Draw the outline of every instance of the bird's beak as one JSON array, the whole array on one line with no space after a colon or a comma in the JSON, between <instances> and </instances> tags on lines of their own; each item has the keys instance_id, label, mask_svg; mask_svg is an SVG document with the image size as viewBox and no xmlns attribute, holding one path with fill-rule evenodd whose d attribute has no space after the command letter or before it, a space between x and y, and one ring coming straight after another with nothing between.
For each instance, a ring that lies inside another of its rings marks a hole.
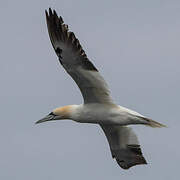
<instances>
[{"instance_id":1,"label":"bird's beak","mask_svg":"<svg viewBox=\"0 0 180 180\"><path fill-rule=\"evenodd\" d=\"M42 123L48 121L56 120L55 116L56 117L55 115L47 115L47 116L39 120L34 124L37 124Z\"/></svg>"}]
</instances>

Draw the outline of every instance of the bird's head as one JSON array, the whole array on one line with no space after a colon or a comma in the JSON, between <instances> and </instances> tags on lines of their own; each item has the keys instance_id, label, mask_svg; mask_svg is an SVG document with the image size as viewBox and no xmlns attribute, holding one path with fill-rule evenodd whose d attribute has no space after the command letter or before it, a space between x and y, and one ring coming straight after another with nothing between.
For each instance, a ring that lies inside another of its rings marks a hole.
<instances>
[{"instance_id":1,"label":"bird's head","mask_svg":"<svg viewBox=\"0 0 180 180\"><path fill-rule=\"evenodd\" d=\"M53 110L53 111L43 118L36 122L36 124L48 121L60 120L65 119L71 119L72 109L73 111L73 106L71 105L68 106L60 107Z\"/></svg>"}]
</instances>

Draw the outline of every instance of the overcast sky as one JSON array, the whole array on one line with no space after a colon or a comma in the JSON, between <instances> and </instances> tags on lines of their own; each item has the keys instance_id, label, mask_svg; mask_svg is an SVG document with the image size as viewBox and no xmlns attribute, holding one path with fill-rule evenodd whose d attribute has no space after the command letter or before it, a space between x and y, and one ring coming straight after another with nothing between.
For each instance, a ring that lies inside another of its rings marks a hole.
<instances>
[{"instance_id":1,"label":"overcast sky","mask_svg":"<svg viewBox=\"0 0 180 180\"><path fill-rule=\"evenodd\" d=\"M149 1L137 0L102 1L90 0L33 0L29 1L19 0L2 0L0 8L0 45L1 49L0 58L0 107L1 111L0 140L0 180L54 180L58 179L97 180L114 180L121 179L125 180L156 179L161 180L178 179L179 175L180 147L180 135L179 131L180 123L180 46L180 0L153 0ZM140 126L134 128L139 138L144 155L147 159L148 165L134 167L128 170L121 169L111 157L107 141L101 129L97 125L81 124L70 121L64 121L52 122L36 125L34 123L59 106L82 103L82 98L78 88L60 65L52 47L48 36L44 11L49 7L56 9L57 13L63 17L65 22L79 39L90 60L95 64L109 84L114 101L119 104L134 110L168 126L168 128L156 129Z\"/></svg>"}]
</instances>

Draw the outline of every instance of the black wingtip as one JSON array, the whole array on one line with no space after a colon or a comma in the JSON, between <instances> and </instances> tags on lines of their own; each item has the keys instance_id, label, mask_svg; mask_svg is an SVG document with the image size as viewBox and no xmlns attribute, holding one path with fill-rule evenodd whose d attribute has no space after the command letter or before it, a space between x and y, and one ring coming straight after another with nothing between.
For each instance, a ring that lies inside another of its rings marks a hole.
<instances>
[{"instance_id":1,"label":"black wingtip","mask_svg":"<svg viewBox=\"0 0 180 180\"><path fill-rule=\"evenodd\" d=\"M68 26L69 25L64 24L63 18L62 17L57 15L56 11L49 8L49 10L45 10L46 18L47 25L50 38L51 42L56 53L59 58L61 63L62 63L61 60L62 59L61 54L62 52L61 43L63 43L70 47L75 53L77 55L83 58L81 63L84 69L98 71L95 67L88 59L84 51L81 46L79 41L74 34L74 33L69 31Z\"/></svg>"},{"instance_id":2,"label":"black wingtip","mask_svg":"<svg viewBox=\"0 0 180 180\"><path fill-rule=\"evenodd\" d=\"M113 151L113 158L115 158L119 166L124 169L128 169L134 166L139 165L143 165L147 164L147 162L144 157L141 150L140 145L134 144L128 144L126 149L122 150L117 150Z\"/></svg>"},{"instance_id":3,"label":"black wingtip","mask_svg":"<svg viewBox=\"0 0 180 180\"><path fill-rule=\"evenodd\" d=\"M58 16L55 10L53 10L53 13L57 18Z\"/></svg>"},{"instance_id":4,"label":"black wingtip","mask_svg":"<svg viewBox=\"0 0 180 180\"><path fill-rule=\"evenodd\" d=\"M116 159L116 161L120 167L126 170L127 170L132 167L138 165L147 165L148 164L145 159L145 158L141 156L142 157L138 156L140 157L137 157L136 161L131 161L133 162L129 161L131 162L126 162L122 160Z\"/></svg>"},{"instance_id":5,"label":"black wingtip","mask_svg":"<svg viewBox=\"0 0 180 180\"><path fill-rule=\"evenodd\" d=\"M48 19L48 12L49 11L45 10L46 19Z\"/></svg>"},{"instance_id":6,"label":"black wingtip","mask_svg":"<svg viewBox=\"0 0 180 180\"><path fill-rule=\"evenodd\" d=\"M59 19L62 25L64 23L63 19L60 15Z\"/></svg>"},{"instance_id":7,"label":"black wingtip","mask_svg":"<svg viewBox=\"0 0 180 180\"><path fill-rule=\"evenodd\" d=\"M52 14L52 10L53 9L49 8L49 15L52 16L53 12Z\"/></svg>"},{"instance_id":8,"label":"black wingtip","mask_svg":"<svg viewBox=\"0 0 180 180\"><path fill-rule=\"evenodd\" d=\"M54 19L59 19L59 21L62 25L64 22L62 17L60 17L62 16L58 17L56 10L52 10L49 6L49 9L47 10L45 10L46 17L49 18L51 16L52 18L52 16L56 18Z\"/></svg>"}]
</instances>

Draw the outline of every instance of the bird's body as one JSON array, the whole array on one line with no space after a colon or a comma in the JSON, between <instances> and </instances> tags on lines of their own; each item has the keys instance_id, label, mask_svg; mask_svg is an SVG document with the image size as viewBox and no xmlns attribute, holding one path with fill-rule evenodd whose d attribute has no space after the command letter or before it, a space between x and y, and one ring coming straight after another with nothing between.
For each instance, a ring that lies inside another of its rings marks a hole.
<instances>
[{"instance_id":1,"label":"bird's body","mask_svg":"<svg viewBox=\"0 0 180 180\"><path fill-rule=\"evenodd\" d=\"M117 117L122 115L121 114L119 111L119 110L118 106L110 104L102 104L96 103L92 103L90 104L86 104L78 105L75 111L72 115L72 119L78 122L85 123L100 123L113 124L115 123L115 119L119 119L119 126L121 123L121 118L119 118Z\"/></svg>"},{"instance_id":2,"label":"bird's body","mask_svg":"<svg viewBox=\"0 0 180 180\"><path fill-rule=\"evenodd\" d=\"M114 104L107 104L93 103L89 103L91 104L71 105L62 107L55 109L56 114L61 114L65 112L67 117L65 118L69 119L82 123L106 124L113 125L119 125L138 124L149 124L144 120L140 118L143 117L143 116L136 112L128 109L121 106L118 106Z\"/></svg>"},{"instance_id":3,"label":"bird's body","mask_svg":"<svg viewBox=\"0 0 180 180\"><path fill-rule=\"evenodd\" d=\"M137 137L131 128L126 125L143 124L152 127L163 127L165 126L144 116L136 112L131 110L115 104L111 98L109 89L107 84L97 69L87 57L78 40L75 36L74 33L69 31L67 25L65 25L62 18L57 16L56 12L49 9L49 15L46 10L46 17L48 29L49 34L51 42L61 64L69 75L71 76L78 86L82 94L84 100L84 104L76 105L70 105L54 109L51 113L44 118L36 122L38 123L55 120L68 119L81 123L88 123L99 124L103 130L106 136L109 143L112 156L123 169L127 169L133 166L140 164L146 164L146 160L143 156Z\"/></svg>"}]
</instances>

